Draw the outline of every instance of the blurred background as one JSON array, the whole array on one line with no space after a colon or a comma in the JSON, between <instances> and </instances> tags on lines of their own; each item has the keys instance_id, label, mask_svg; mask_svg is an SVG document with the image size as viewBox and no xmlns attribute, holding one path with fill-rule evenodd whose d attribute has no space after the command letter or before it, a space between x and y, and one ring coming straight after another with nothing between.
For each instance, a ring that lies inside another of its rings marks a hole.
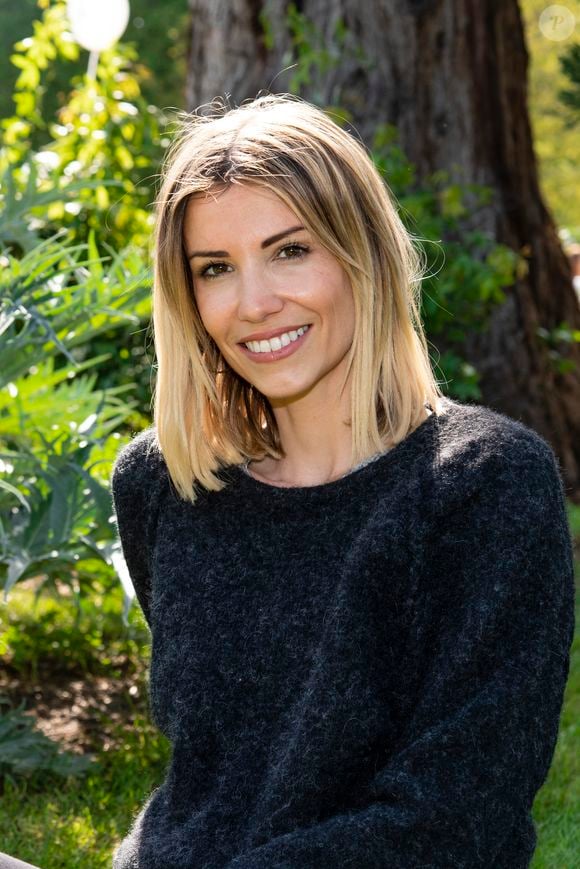
<instances>
[{"instance_id":1,"label":"blurred background","mask_svg":"<svg viewBox=\"0 0 580 869\"><path fill-rule=\"evenodd\" d=\"M162 781L169 748L150 723L147 708L148 631L133 599L113 520L108 477L118 449L151 421L151 390L155 376L150 320L152 210L163 155L181 112L203 107L219 95L233 106L266 91L295 93L332 112L342 125L363 139L400 205L400 215L430 264L423 286L422 313L436 375L451 398L490 406L532 427L550 442L560 462L580 578L580 0L553 5L537 0L513 0L475 5L459 0L303 0L98 0L0 0L0 582L4 590L0 605L0 849L50 869L105 867L147 793ZM572 869L580 864L580 649L576 638L554 765L533 807L539 838L532 869Z\"/></svg>"}]
</instances>

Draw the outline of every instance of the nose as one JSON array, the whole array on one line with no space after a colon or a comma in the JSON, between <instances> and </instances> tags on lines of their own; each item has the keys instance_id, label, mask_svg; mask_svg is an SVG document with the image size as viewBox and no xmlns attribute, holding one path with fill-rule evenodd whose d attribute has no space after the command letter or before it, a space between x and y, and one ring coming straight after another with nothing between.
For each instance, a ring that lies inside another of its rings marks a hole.
<instances>
[{"instance_id":1,"label":"nose","mask_svg":"<svg viewBox=\"0 0 580 869\"><path fill-rule=\"evenodd\" d=\"M246 271L240 279L239 285L238 308L238 319L254 322L260 322L266 319L271 315L278 313L282 310L284 304L283 299L273 284L273 279L257 267Z\"/></svg>"}]
</instances>

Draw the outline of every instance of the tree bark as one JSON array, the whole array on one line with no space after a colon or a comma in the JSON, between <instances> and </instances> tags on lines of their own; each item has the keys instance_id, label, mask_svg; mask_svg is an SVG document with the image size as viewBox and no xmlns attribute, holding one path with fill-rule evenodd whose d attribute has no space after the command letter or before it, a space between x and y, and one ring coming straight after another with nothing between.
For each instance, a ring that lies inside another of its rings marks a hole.
<instances>
[{"instance_id":1,"label":"tree bark","mask_svg":"<svg viewBox=\"0 0 580 869\"><path fill-rule=\"evenodd\" d=\"M335 25L342 19L348 30L338 61L326 71L315 68L301 95L320 105L342 106L351 113L354 127L369 145L377 123L390 122L398 127L401 146L415 167L418 181L437 170L448 170L453 181L491 186L496 193L490 205L476 209L463 223L465 229L478 229L527 257L529 268L506 292L506 300L494 309L487 331L471 333L459 351L481 374L482 402L534 428L551 443L561 463L567 496L580 504L580 344L563 342L550 346L542 336L566 322L570 330L580 330L580 308L573 288L571 271L552 218L541 196L527 108L527 49L517 0L370 0L304 0L294 5L317 27L324 45L336 48ZM189 108L197 107L218 95L228 95L235 105L264 91L288 92L293 75L292 38L287 22L288 0L190 0L192 34L187 96ZM560 371L554 363L560 353L571 370Z\"/></svg>"}]
</instances>

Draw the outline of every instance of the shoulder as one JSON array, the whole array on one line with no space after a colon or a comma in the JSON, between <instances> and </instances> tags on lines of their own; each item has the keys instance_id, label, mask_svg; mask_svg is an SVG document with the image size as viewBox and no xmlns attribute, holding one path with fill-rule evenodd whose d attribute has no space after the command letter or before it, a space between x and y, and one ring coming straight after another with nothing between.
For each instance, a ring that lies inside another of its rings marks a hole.
<instances>
[{"instance_id":1,"label":"shoulder","mask_svg":"<svg viewBox=\"0 0 580 869\"><path fill-rule=\"evenodd\" d=\"M520 421L488 407L445 399L444 412L439 421L433 458L440 494L459 502L482 488L514 488L523 496L526 492L540 494L547 486L564 491L559 463L552 447L544 437Z\"/></svg>"},{"instance_id":2,"label":"shoulder","mask_svg":"<svg viewBox=\"0 0 580 869\"><path fill-rule=\"evenodd\" d=\"M111 476L111 484L114 494L129 491L142 491L149 488L154 484L158 484L166 470L165 463L158 442L155 428L151 426L136 435L120 449L114 461Z\"/></svg>"}]
</instances>

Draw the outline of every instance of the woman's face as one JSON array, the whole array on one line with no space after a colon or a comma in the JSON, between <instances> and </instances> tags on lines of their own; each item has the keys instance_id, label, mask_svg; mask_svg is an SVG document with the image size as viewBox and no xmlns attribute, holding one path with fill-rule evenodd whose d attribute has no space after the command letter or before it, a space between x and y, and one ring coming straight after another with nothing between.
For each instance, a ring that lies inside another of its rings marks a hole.
<instances>
[{"instance_id":1,"label":"woman's face","mask_svg":"<svg viewBox=\"0 0 580 869\"><path fill-rule=\"evenodd\" d=\"M354 306L350 282L340 263L304 228L296 214L273 192L248 184L234 184L223 192L189 200L185 216L184 237L193 277L194 295L203 324L233 370L253 385L275 405L285 404L315 391L319 398L336 398L354 333Z\"/></svg>"}]
</instances>

